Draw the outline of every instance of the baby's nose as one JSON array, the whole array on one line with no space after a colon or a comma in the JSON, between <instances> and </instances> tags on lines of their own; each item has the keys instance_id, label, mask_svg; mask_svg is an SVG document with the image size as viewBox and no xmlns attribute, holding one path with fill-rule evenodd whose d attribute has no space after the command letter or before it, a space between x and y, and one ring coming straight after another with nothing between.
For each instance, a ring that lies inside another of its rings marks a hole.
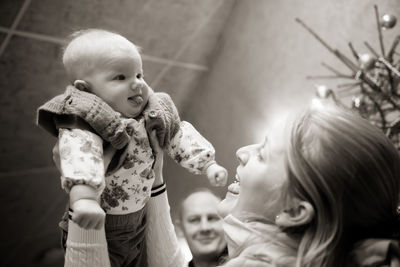
<instances>
[{"instance_id":1,"label":"baby's nose","mask_svg":"<svg viewBox=\"0 0 400 267\"><path fill-rule=\"evenodd\" d=\"M138 91L140 93L142 90L143 85L142 83L132 82L131 85L130 84L132 90L134 91Z\"/></svg>"}]
</instances>

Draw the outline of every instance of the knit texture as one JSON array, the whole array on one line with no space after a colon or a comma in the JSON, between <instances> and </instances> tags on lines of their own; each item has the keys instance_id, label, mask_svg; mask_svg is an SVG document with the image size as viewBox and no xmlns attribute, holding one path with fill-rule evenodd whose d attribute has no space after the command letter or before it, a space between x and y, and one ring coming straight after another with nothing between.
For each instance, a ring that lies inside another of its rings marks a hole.
<instances>
[{"instance_id":1,"label":"knit texture","mask_svg":"<svg viewBox=\"0 0 400 267\"><path fill-rule=\"evenodd\" d=\"M121 114L114 110L100 98L93 94L79 90L72 86L68 86L64 94L55 97L38 108L37 117L37 124L55 136L59 135L56 123L60 123L60 121L65 120L66 116L77 116L82 119L92 127L95 132L117 149L120 149L127 145L130 139L130 134L133 132L132 125L127 125L121 117ZM143 111L145 117L146 127L147 131L156 130L158 139L161 147L166 149L170 139L179 131L179 114L171 98L166 93L154 93L150 88L149 95L149 101Z\"/></svg>"},{"instance_id":2,"label":"knit texture","mask_svg":"<svg viewBox=\"0 0 400 267\"><path fill-rule=\"evenodd\" d=\"M65 260L64 267L86 267L90 266L103 267L110 267L110 263L108 254L107 243L105 235L104 228L97 230L86 230L80 227L72 221L69 221L68 232L67 246L65 256Z\"/></svg>"},{"instance_id":3,"label":"knit texture","mask_svg":"<svg viewBox=\"0 0 400 267\"><path fill-rule=\"evenodd\" d=\"M148 203L148 225L146 228L146 237L148 261L148 267L176 267L187 266L184 255L180 246L172 223L168 201L167 194L163 193L155 197L152 197Z\"/></svg>"},{"instance_id":4,"label":"knit texture","mask_svg":"<svg viewBox=\"0 0 400 267\"><path fill-rule=\"evenodd\" d=\"M148 262L148 267L177 267L186 266L187 263L178 242L174 229L169 211L170 209L168 202L167 194L165 193L151 199L148 204L147 216L150 218L148 222L148 227L146 227L146 235ZM73 222L69 221L69 232L68 236L64 267L85 267L89 266L104 267L110 267L107 248L107 242L105 237L104 228L100 230L86 230L81 228Z\"/></svg>"},{"instance_id":5,"label":"knit texture","mask_svg":"<svg viewBox=\"0 0 400 267\"><path fill-rule=\"evenodd\" d=\"M148 104L144 110L143 113L145 117L146 129L149 134L152 130L156 130L157 137L160 147L164 149L168 147L170 141L175 135L179 131L180 125L179 127L180 118L176 107L169 95L165 93L156 93L150 95L149 99Z\"/></svg>"},{"instance_id":6,"label":"knit texture","mask_svg":"<svg viewBox=\"0 0 400 267\"><path fill-rule=\"evenodd\" d=\"M55 97L40 107L39 106L37 117L37 124L56 136L59 134L55 122L55 117L62 115L74 115L80 117L90 125L103 139L112 144L115 148L119 149L125 146L128 142L130 137L126 130L126 125L123 124L119 113L115 111L106 103L102 99L95 95L87 92L81 91L72 86L68 86L64 94Z\"/></svg>"}]
</instances>

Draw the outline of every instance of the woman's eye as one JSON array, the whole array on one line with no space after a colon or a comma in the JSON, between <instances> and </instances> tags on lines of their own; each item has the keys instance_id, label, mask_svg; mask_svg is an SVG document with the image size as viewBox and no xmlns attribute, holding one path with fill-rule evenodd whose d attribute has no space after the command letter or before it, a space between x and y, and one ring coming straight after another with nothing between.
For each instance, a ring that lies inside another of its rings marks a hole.
<instances>
[{"instance_id":1,"label":"woman's eye","mask_svg":"<svg viewBox=\"0 0 400 267\"><path fill-rule=\"evenodd\" d=\"M139 79L143 78L143 75L140 73L136 75L137 79Z\"/></svg>"},{"instance_id":2,"label":"woman's eye","mask_svg":"<svg viewBox=\"0 0 400 267\"><path fill-rule=\"evenodd\" d=\"M263 160L263 156L264 150L263 149L259 149L257 152L257 155L259 160Z\"/></svg>"},{"instance_id":3,"label":"woman's eye","mask_svg":"<svg viewBox=\"0 0 400 267\"><path fill-rule=\"evenodd\" d=\"M125 75L121 74L120 74L116 76L115 75L114 80L125 80L126 79Z\"/></svg>"}]
</instances>

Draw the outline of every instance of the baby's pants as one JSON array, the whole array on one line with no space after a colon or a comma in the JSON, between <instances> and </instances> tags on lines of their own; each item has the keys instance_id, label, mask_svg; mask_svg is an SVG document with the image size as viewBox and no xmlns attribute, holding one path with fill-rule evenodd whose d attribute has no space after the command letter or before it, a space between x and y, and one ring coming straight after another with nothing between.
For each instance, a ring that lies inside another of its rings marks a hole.
<instances>
[{"instance_id":1,"label":"baby's pants","mask_svg":"<svg viewBox=\"0 0 400 267\"><path fill-rule=\"evenodd\" d=\"M136 212L124 215L106 215L105 229L108 248L111 265L113 267L147 267L146 239L145 236L145 228L147 224L146 219L146 205L144 208Z\"/></svg>"},{"instance_id":2,"label":"baby's pants","mask_svg":"<svg viewBox=\"0 0 400 267\"><path fill-rule=\"evenodd\" d=\"M147 224L146 213L147 205L143 208L136 212L124 215L106 215L105 230L110 261L112 267L147 267L147 254L146 247L145 228ZM62 230L62 244L65 249L67 237L68 221L68 213L66 212L63 217L63 220L59 223Z\"/></svg>"}]
</instances>

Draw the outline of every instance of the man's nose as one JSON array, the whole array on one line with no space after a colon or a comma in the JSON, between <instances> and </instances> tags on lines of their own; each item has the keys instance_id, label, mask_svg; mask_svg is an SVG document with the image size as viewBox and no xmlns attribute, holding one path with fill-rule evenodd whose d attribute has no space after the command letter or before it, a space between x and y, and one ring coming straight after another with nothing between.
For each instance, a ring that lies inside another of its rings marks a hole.
<instances>
[{"instance_id":1,"label":"man's nose","mask_svg":"<svg viewBox=\"0 0 400 267\"><path fill-rule=\"evenodd\" d=\"M207 219L202 219L201 222L200 227L202 231L206 231L210 230L210 224Z\"/></svg>"},{"instance_id":2,"label":"man's nose","mask_svg":"<svg viewBox=\"0 0 400 267\"><path fill-rule=\"evenodd\" d=\"M243 148L238 149L236 153L236 155L240 164L242 165L246 165L247 161L248 163L249 156L249 152L244 148L246 147L241 147Z\"/></svg>"}]
</instances>

